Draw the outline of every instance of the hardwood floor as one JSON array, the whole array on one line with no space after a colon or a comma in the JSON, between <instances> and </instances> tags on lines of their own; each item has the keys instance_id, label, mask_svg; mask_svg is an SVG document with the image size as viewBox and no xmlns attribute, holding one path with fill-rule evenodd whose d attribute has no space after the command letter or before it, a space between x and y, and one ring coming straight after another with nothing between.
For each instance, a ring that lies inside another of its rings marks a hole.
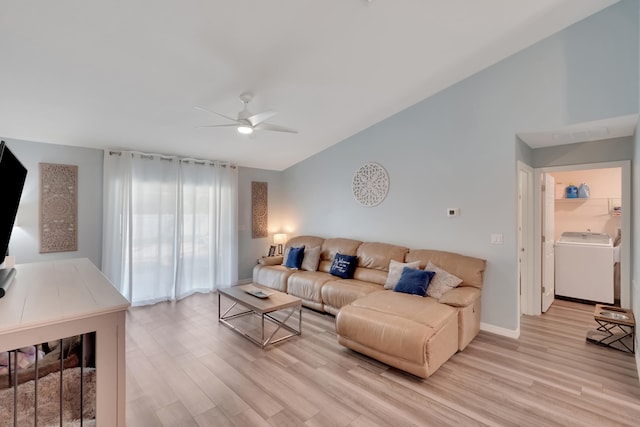
<instances>
[{"instance_id":1,"label":"hardwood floor","mask_svg":"<svg viewBox=\"0 0 640 427\"><path fill-rule=\"evenodd\" d=\"M521 318L521 339L516 340L483 332L463 351L455 355L430 378L422 380L337 345L334 328L334 317L303 309L303 335L263 350L217 322L217 294L197 294L178 302L129 309L127 317L127 426L447 426L595 426L636 426L640 424L640 389L633 355L601 347L585 342L586 331L594 326L592 306L559 301L543 316Z\"/></svg>"}]
</instances>

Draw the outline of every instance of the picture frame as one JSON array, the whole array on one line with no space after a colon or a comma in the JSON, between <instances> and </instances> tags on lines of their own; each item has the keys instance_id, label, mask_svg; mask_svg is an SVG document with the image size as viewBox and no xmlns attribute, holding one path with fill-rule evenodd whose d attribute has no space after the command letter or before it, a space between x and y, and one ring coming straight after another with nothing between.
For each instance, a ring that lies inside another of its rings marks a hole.
<instances>
[{"instance_id":1,"label":"picture frame","mask_svg":"<svg viewBox=\"0 0 640 427\"><path fill-rule=\"evenodd\" d=\"M275 245L270 245L269 249L268 256L271 257L275 255L276 247Z\"/></svg>"}]
</instances>

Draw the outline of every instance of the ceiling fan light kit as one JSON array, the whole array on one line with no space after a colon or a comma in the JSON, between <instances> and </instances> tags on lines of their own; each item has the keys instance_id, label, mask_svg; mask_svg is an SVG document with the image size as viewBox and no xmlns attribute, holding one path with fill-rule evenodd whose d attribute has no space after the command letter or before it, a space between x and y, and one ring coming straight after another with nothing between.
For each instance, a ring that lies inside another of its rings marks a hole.
<instances>
[{"instance_id":1,"label":"ceiling fan light kit","mask_svg":"<svg viewBox=\"0 0 640 427\"><path fill-rule=\"evenodd\" d=\"M260 113L254 114L249 111L248 106L249 102L253 99L253 95L249 92L245 92L240 95L240 99L243 105L243 109L238 113L236 120L230 117L201 107L194 107L197 109L213 114L217 115L235 123L233 124L209 125L200 126L203 127L224 127L235 126L240 134L248 135L253 133L256 130L261 130L294 133L298 133L297 130L265 122L278 113L274 111L265 111Z\"/></svg>"},{"instance_id":2,"label":"ceiling fan light kit","mask_svg":"<svg viewBox=\"0 0 640 427\"><path fill-rule=\"evenodd\" d=\"M253 133L253 129L251 126L245 125L240 125L237 127L237 131L241 134L243 134L247 135Z\"/></svg>"}]
</instances>

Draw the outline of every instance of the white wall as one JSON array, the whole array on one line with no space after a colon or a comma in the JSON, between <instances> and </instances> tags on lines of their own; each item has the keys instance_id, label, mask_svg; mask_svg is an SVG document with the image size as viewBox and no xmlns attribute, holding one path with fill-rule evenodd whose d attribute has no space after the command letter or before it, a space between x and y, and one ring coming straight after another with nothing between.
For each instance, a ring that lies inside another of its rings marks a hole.
<instances>
[{"instance_id":1,"label":"white wall","mask_svg":"<svg viewBox=\"0 0 640 427\"><path fill-rule=\"evenodd\" d=\"M238 277L240 281L251 279L253 267L261 256L266 256L270 245L273 245L273 234L281 232L290 232L284 226L282 219L283 200L282 173L278 172L252 168L240 167L238 173L238 210L239 214L238 223ZM252 234L251 205L251 181L268 182L268 221L269 237L253 239Z\"/></svg>"},{"instance_id":2,"label":"white wall","mask_svg":"<svg viewBox=\"0 0 640 427\"><path fill-rule=\"evenodd\" d=\"M103 198L103 150L48 144L6 138L2 138L28 170L28 174L23 193L17 219L19 227L14 229L10 245L10 254L16 257L16 263L26 263L80 257L88 257L96 266L101 267ZM282 231L287 232L282 223L281 214L283 196L282 173L274 171L239 167L238 176L238 225L238 276L241 281L251 279L253 267L260 256L266 255L269 247L273 242L273 234ZM43 254L39 254L39 170L38 166L40 162L78 165L79 182L78 207L78 251ZM251 181L268 182L269 198L269 238L251 239Z\"/></svg>"},{"instance_id":3,"label":"white wall","mask_svg":"<svg viewBox=\"0 0 640 427\"><path fill-rule=\"evenodd\" d=\"M630 114L638 112L638 2L623 1L543 41L284 171L288 211L284 222L298 234L314 234L326 237L336 236L401 244L414 248L433 248L453 251L486 259L487 263L482 301L482 322L505 330L517 330L519 317L516 237L516 159L531 157L517 145L516 133L552 129L574 123ZM364 162L376 161L386 168L390 177L390 193L382 204L374 208L363 208L355 202L351 193L351 180L354 173ZM492 233L504 234L504 245L492 245L489 238ZM446 208L460 208L460 217L447 218Z\"/></svg>"},{"instance_id":4,"label":"white wall","mask_svg":"<svg viewBox=\"0 0 640 427\"><path fill-rule=\"evenodd\" d=\"M62 259L85 257L90 259L97 267L101 267L102 229L102 206L103 154L102 150L48 144L3 138L12 151L28 170L27 176L16 220L19 226L14 228L9 247L10 254L16 257L16 263L26 263ZM40 162L78 165L78 251L39 254L39 166Z\"/></svg>"}]
</instances>

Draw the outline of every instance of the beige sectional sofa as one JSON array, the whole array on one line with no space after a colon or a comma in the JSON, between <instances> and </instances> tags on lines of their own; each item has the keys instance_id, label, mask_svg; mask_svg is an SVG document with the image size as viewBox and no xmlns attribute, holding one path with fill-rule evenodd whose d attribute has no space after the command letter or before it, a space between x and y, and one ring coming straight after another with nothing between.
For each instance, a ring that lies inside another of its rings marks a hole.
<instances>
[{"instance_id":1,"label":"beige sectional sofa","mask_svg":"<svg viewBox=\"0 0 640 427\"><path fill-rule=\"evenodd\" d=\"M480 259L443 251L405 248L397 245L340 238L325 239L314 236L299 236L287 241L285 252L291 247L320 248L320 258L316 269L314 263L306 270L288 268L282 265L283 257L263 258L253 271L253 282L298 296L306 307L336 315L336 330L340 344L390 365L424 378L428 377L458 350L463 350L479 332L481 290L486 262ZM459 286L446 292L438 299L384 290L391 260L404 263L418 261L423 270L429 262L463 280ZM329 273L335 254L357 255L357 267L351 279L339 278Z\"/></svg>"}]
</instances>

